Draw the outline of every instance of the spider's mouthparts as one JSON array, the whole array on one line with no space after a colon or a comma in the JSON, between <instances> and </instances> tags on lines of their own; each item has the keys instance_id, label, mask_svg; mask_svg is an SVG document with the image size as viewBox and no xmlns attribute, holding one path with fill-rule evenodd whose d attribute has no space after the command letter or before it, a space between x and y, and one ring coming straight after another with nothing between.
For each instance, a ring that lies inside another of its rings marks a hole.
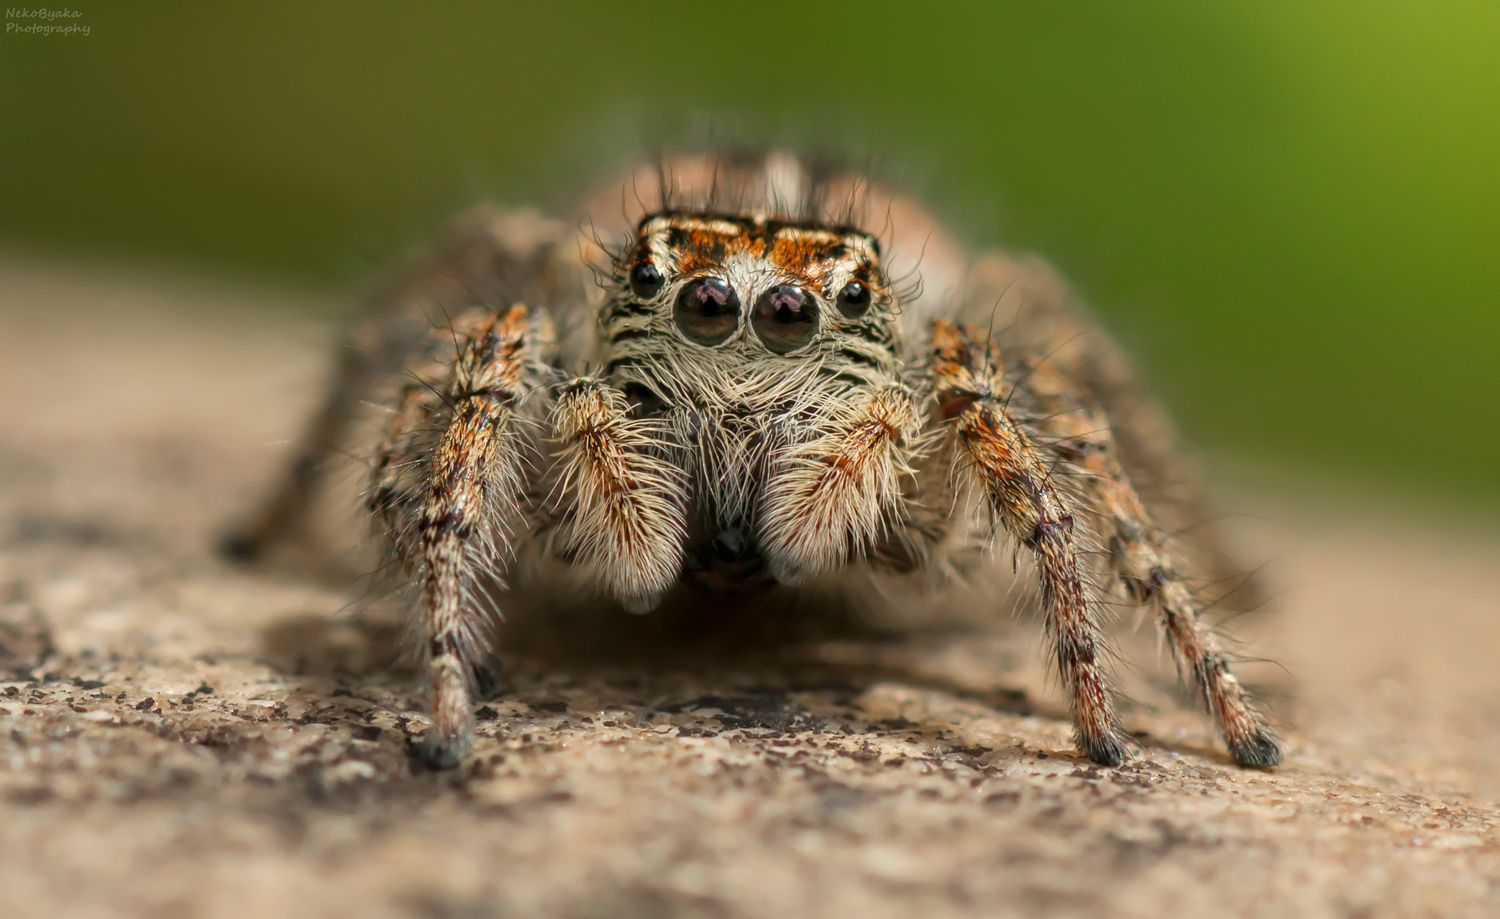
<instances>
[{"instance_id":1,"label":"spider's mouthparts","mask_svg":"<svg viewBox=\"0 0 1500 919\"><path fill-rule=\"evenodd\" d=\"M959 416L980 399L979 395L971 392L962 391L945 394L940 409L942 416L945 420L950 420Z\"/></svg>"},{"instance_id":2,"label":"spider's mouthparts","mask_svg":"<svg viewBox=\"0 0 1500 919\"><path fill-rule=\"evenodd\" d=\"M752 536L741 526L723 528L719 532L692 545L686 555L685 573L697 587L716 593L749 593L769 587L772 583L766 570L765 562Z\"/></svg>"}]
</instances>

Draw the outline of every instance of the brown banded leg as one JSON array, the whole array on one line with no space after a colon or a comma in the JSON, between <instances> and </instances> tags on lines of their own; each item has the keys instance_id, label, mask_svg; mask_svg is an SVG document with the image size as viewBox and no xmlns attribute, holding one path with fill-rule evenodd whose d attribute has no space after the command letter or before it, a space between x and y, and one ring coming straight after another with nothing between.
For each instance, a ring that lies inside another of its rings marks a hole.
<instances>
[{"instance_id":1,"label":"brown banded leg","mask_svg":"<svg viewBox=\"0 0 1500 919\"><path fill-rule=\"evenodd\" d=\"M430 354L409 367L407 381L400 388L383 436L373 455L364 503L397 559L413 558L415 551L413 524L420 495L417 479L422 471L418 460L436 446L434 420L442 408L446 394L444 388L457 355L449 342L458 340L459 333L466 339L473 327L487 318L487 314L476 311L455 321L453 337L449 339L448 330L436 330L429 336Z\"/></svg>"},{"instance_id":2,"label":"brown banded leg","mask_svg":"<svg viewBox=\"0 0 1500 919\"><path fill-rule=\"evenodd\" d=\"M1094 319L1067 282L1047 262L1034 256L992 251L973 262L962 295L961 321L972 327L988 327L1009 348L1047 356L1047 361L1074 383L1081 397L1103 412L1113 433L1116 459L1130 477L1141 500L1165 530L1192 530L1192 563L1232 592L1236 609L1254 608L1264 602L1266 588L1235 542L1169 416L1157 402L1123 350L1104 327Z\"/></svg>"},{"instance_id":3,"label":"brown banded leg","mask_svg":"<svg viewBox=\"0 0 1500 919\"><path fill-rule=\"evenodd\" d=\"M444 388L457 356L455 347L493 317L491 311L476 309L454 317L450 325L429 332L427 353L407 367L407 382L400 388L383 436L373 455L364 503L394 563L403 565L418 554L418 510L423 491L421 458L431 455L442 432L433 427L446 395ZM493 698L503 677L503 666L498 654L492 652L472 664L475 689L481 698Z\"/></svg>"},{"instance_id":4,"label":"brown banded leg","mask_svg":"<svg viewBox=\"0 0 1500 919\"><path fill-rule=\"evenodd\" d=\"M846 561L852 546L873 547L882 535L882 524L895 512L901 495L901 477L912 473L908 455L918 433L917 412L910 395L900 386L888 386L870 392L868 397L852 404L830 431L807 442L790 446L781 456L774 456L760 511L760 540L775 579L785 584L826 571Z\"/></svg>"},{"instance_id":5,"label":"brown banded leg","mask_svg":"<svg viewBox=\"0 0 1500 919\"><path fill-rule=\"evenodd\" d=\"M687 478L681 467L673 462L665 425L658 419L633 417L627 397L619 390L592 378L578 378L564 384L551 420L557 453L562 545L566 555L591 571L597 584L634 612L650 610L676 579L682 567L686 532Z\"/></svg>"},{"instance_id":6,"label":"brown banded leg","mask_svg":"<svg viewBox=\"0 0 1500 919\"><path fill-rule=\"evenodd\" d=\"M221 548L228 557L244 560L254 559L304 526L312 500L325 481L331 457L346 446L353 423L360 417L361 403L384 376L399 370L420 353L429 330L448 321L445 312L458 304L508 302L529 294L527 276L544 271L540 251L554 242L548 235L555 230L532 221L539 229L529 230L523 215L510 215L482 206L458 219L435 248L369 301L361 318L346 337L325 399L308 421L285 473L248 521L227 534Z\"/></svg>"},{"instance_id":7,"label":"brown banded leg","mask_svg":"<svg viewBox=\"0 0 1500 919\"><path fill-rule=\"evenodd\" d=\"M479 579L496 573L510 555L509 529L520 518L523 489L523 460L518 423L526 402L544 385L552 342L551 323L518 305L477 322L461 340L441 400L420 402L441 432L415 496L415 535L408 563L418 577L420 618L431 699L432 724L423 751L434 766L454 766L472 746L475 679L490 658L485 609L479 601ZM408 524L396 519L397 534ZM402 442L399 429L393 442Z\"/></svg>"},{"instance_id":8,"label":"brown banded leg","mask_svg":"<svg viewBox=\"0 0 1500 919\"><path fill-rule=\"evenodd\" d=\"M992 510L1011 536L1032 552L1035 560L1048 632L1055 645L1058 670L1069 690L1077 747L1089 758L1104 765L1123 763L1128 751L1115 711L1115 700L1098 621L1098 606L1088 594L1080 569L1072 512L1055 486L1045 455L1007 410L1003 367L985 335L939 320L933 327L932 381L939 412L954 439L961 458L960 469L985 494Z\"/></svg>"},{"instance_id":9,"label":"brown banded leg","mask_svg":"<svg viewBox=\"0 0 1500 919\"><path fill-rule=\"evenodd\" d=\"M1038 415L1037 427L1052 439L1046 448L1082 473L1088 497L1101 516L1112 572L1127 595L1138 603L1155 605L1179 669L1184 665L1191 672L1207 708L1215 715L1233 759L1242 765L1262 768L1276 765L1282 760L1278 742L1233 672L1193 590L1179 570L1166 534L1155 524L1119 462L1107 418L1102 411L1085 403L1076 385L1049 363L1030 363L1021 374L1022 395Z\"/></svg>"}]
</instances>

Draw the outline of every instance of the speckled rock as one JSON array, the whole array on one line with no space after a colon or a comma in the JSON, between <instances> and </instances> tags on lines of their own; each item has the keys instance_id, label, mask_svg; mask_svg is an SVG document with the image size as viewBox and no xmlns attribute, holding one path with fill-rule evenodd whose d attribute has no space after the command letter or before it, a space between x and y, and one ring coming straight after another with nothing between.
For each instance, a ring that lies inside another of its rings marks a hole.
<instances>
[{"instance_id":1,"label":"speckled rock","mask_svg":"<svg viewBox=\"0 0 1500 919\"><path fill-rule=\"evenodd\" d=\"M480 711L480 745L461 769L439 774L418 767L407 744L427 723L396 653L396 629L379 600L349 611L351 565L310 548L260 570L230 567L212 554L214 536L268 481L319 382L327 331L261 308L270 297L68 274L0 262L0 384L8 406L0 434L0 916L138 916L839 915L1500 915L1500 671L1491 660L1500 641L1500 554L1487 534L1439 535L1410 518L1307 512L1265 529L1264 546L1282 565L1278 608L1234 623L1252 654L1278 663L1245 669L1270 695L1289 742L1287 765L1267 774L1233 768L1204 716L1185 705L1147 627L1121 639L1140 754L1122 769L1099 769L1072 753L1064 703L1044 672L1033 623L951 621L795 630L607 615L567 625L516 623L505 691Z\"/></svg>"}]
</instances>

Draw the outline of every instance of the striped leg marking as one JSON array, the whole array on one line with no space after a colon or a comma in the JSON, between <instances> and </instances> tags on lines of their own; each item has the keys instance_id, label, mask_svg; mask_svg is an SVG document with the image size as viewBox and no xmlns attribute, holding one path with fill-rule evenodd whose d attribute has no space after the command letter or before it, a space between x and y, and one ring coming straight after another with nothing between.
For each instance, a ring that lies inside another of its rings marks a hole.
<instances>
[{"instance_id":1,"label":"striped leg marking","mask_svg":"<svg viewBox=\"0 0 1500 919\"><path fill-rule=\"evenodd\" d=\"M1279 742L1229 667L1229 663L1190 586L1178 570L1165 533L1155 524L1118 460L1115 444L1103 412L1086 405L1065 377L1045 363L1029 367L1024 377L1027 393L1044 419L1037 425L1056 440L1050 451L1083 472L1090 501L1100 513L1109 544L1111 570L1126 594L1137 603L1154 605L1180 670L1183 665L1191 672L1208 710L1215 716L1233 759L1241 765L1265 768L1281 763Z\"/></svg>"},{"instance_id":2,"label":"striped leg marking","mask_svg":"<svg viewBox=\"0 0 1500 919\"><path fill-rule=\"evenodd\" d=\"M1080 572L1071 512L1054 486L1042 453L1009 413L1004 403L1004 378L997 351L980 335L941 320L933 328L933 383L941 415L949 426L963 460L962 469L988 498L989 505L1010 535L1032 552L1038 575L1048 633L1055 645L1058 669L1069 691L1077 746L1087 757L1103 765L1117 765L1125 760L1128 749L1116 718L1112 681L1105 663L1095 601L1089 596Z\"/></svg>"},{"instance_id":3,"label":"striped leg marking","mask_svg":"<svg viewBox=\"0 0 1500 919\"><path fill-rule=\"evenodd\" d=\"M550 323L519 305L491 316L464 334L439 409L446 422L419 496L415 545L420 577L420 619L424 634L433 723L423 751L433 766L451 767L461 760L473 744L475 673L490 658L484 608L476 594L477 579L504 564L511 551L508 524L518 516L523 463L515 427L523 401L541 385L552 337Z\"/></svg>"}]
</instances>

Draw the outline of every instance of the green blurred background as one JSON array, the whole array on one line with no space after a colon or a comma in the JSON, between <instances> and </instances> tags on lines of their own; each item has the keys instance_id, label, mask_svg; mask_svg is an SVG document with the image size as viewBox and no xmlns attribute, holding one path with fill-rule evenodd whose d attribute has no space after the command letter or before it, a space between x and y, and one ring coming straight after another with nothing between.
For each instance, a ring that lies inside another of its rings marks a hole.
<instances>
[{"instance_id":1,"label":"green blurred background","mask_svg":"<svg viewBox=\"0 0 1500 919\"><path fill-rule=\"evenodd\" d=\"M76 258L136 261L328 289L347 289L438 225L444 215L479 197L545 203L626 153L706 122L732 126L733 136L809 142L878 163L930 193L971 237L1042 251L1072 277L1126 342L1199 443L1406 492L1498 498L1495 364L1500 274L1500 2L1413 2L827 3L94 3L73 4L90 36L0 36L0 247Z\"/></svg>"}]
</instances>

